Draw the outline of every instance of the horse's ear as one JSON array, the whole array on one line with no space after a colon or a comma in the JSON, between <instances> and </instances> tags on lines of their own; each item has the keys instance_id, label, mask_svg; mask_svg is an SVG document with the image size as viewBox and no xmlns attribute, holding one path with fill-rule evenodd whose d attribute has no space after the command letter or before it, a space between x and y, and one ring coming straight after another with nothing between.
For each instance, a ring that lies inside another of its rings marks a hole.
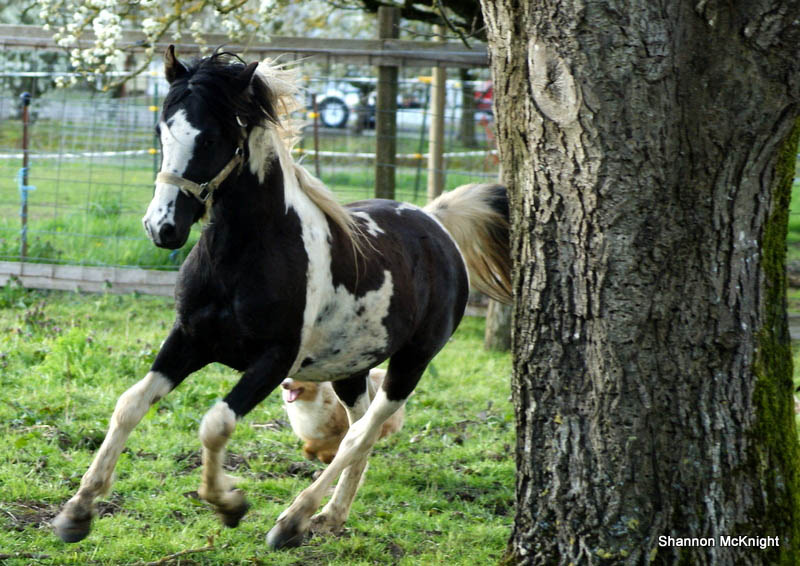
<instances>
[{"instance_id":1,"label":"horse's ear","mask_svg":"<svg viewBox=\"0 0 800 566\"><path fill-rule=\"evenodd\" d=\"M242 90L247 87L250 83L258 65L258 62L252 62L245 67L236 78L236 80L240 85Z\"/></svg>"},{"instance_id":2,"label":"horse's ear","mask_svg":"<svg viewBox=\"0 0 800 566\"><path fill-rule=\"evenodd\" d=\"M165 75L167 82L171 84L174 81L189 72L187 68L175 57L174 45L170 44L167 48L164 55Z\"/></svg>"}]
</instances>

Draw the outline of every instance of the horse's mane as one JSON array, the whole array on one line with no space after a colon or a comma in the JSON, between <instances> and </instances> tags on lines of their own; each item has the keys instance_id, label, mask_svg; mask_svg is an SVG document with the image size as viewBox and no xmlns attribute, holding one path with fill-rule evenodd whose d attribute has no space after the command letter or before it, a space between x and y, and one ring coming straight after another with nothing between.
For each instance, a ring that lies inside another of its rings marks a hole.
<instances>
[{"instance_id":1,"label":"horse's mane","mask_svg":"<svg viewBox=\"0 0 800 566\"><path fill-rule=\"evenodd\" d=\"M186 74L173 82L164 104L165 111L173 104L180 102L190 92L200 95L223 128L228 128L232 138L236 138L241 130L233 117L237 116L249 125L275 129L279 141L284 144L287 154L299 138L299 128L291 118L291 113L303 107L299 99L300 91L297 71L268 59L260 63L243 97L237 89L236 77L247 67L237 55L219 51L210 56L192 61ZM297 163L292 165L299 187L318 208L339 227L356 250L360 250L361 228L348 210L338 202L332 192L318 179Z\"/></svg>"},{"instance_id":2,"label":"horse's mane","mask_svg":"<svg viewBox=\"0 0 800 566\"><path fill-rule=\"evenodd\" d=\"M277 110L273 122L278 131L278 136L289 152L300 137L300 128L290 116L293 112L304 107L299 99L300 89L297 70L278 63L271 59L266 59L258 65L254 81L264 81L271 96L271 105ZM303 191L316 206L340 228L356 250L361 250L361 241L362 230L348 210L338 202L330 189L320 180L299 164L293 162L292 164L298 184Z\"/></svg>"}]
</instances>

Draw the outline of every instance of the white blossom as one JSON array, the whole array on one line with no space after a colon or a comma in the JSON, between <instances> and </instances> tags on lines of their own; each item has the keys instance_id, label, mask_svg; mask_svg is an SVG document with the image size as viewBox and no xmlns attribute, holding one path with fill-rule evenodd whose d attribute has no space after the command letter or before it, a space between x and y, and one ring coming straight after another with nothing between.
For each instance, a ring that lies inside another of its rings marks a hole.
<instances>
[{"instance_id":1,"label":"white blossom","mask_svg":"<svg viewBox=\"0 0 800 566\"><path fill-rule=\"evenodd\" d=\"M39 16L59 46L69 49L69 61L78 75L95 81L96 75L125 68L126 53L119 49L124 29L139 28L149 40L142 53L147 61L154 56L154 43L163 36L179 40L183 34L189 33L196 44L206 49L205 33L214 30L224 31L233 39L239 39L255 31L276 12L279 0L252 0L232 10L239 0L35 0ZM60 86L72 85L79 79L73 77L60 77L55 82ZM93 40L88 42L86 36L93 34ZM265 37L262 29L260 37Z\"/></svg>"},{"instance_id":2,"label":"white blossom","mask_svg":"<svg viewBox=\"0 0 800 566\"><path fill-rule=\"evenodd\" d=\"M141 22L142 30L146 36L151 37L155 35L160 30L162 25L159 21L154 18L146 18Z\"/></svg>"}]
</instances>

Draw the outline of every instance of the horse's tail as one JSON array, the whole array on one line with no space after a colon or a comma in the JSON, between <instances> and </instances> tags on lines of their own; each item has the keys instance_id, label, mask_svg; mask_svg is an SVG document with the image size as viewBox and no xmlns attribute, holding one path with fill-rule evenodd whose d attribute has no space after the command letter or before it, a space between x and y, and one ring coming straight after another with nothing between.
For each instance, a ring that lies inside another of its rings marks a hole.
<instances>
[{"instance_id":1,"label":"horse's tail","mask_svg":"<svg viewBox=\"0 0 800 566\"><path fill-rule=\"evenodd\" d=\"M425 210L439 219L458 245L463 255L470 275L471 283L475 288L501 302L508 303L512 302L511 277L511 265L509 227L509 203L506 188L498 184L468 184L444 193L426 206Z\"/></svg>"}]
</instances>

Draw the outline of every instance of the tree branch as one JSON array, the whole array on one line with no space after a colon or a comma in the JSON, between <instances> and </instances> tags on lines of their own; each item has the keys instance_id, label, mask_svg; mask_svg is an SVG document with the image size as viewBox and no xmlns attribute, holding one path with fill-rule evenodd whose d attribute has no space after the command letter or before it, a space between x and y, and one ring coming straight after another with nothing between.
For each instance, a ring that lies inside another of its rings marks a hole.
<instances>
[{"instance_id":1,"label":"tree branch","mask_svg":"<svg viewBox=\"0 0 800 566\"><path fill-rule=\"evenodd\" d=\"M448 17L446 13L446 9L443 4L442 0L436 0L437 5L439 10L438 10L447 27L452 31L458 35L464 45L470 50L471 47L463 33L463 32L455 27Z\"/></svg>"}]
</instances>

